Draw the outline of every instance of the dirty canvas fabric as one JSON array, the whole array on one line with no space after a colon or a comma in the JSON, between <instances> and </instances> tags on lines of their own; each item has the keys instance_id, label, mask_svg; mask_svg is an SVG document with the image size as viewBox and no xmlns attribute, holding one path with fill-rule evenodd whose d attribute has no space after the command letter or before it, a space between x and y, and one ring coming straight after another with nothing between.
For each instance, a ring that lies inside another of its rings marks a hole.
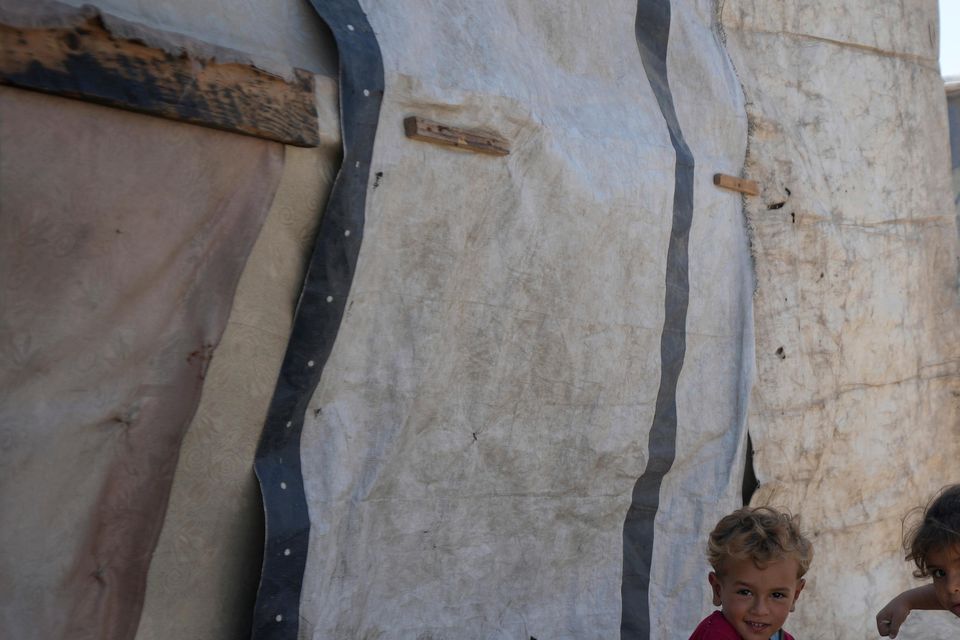
<instances>
[{"instance_id":1,"label":"dirty canvas fabric","mask_svg":"<svg viewBox=\"0 0 960 640\"><path fill-rule=\"evenodd\" d=\"M137 631L137 640L164 640L169 637L232 638L249 634L262 557L264 514L251 464L279 371L321 212L339 165L340 135L335 81L318 76L317 92L321 145L313 149L285 148L283 174L270 210L244 268L223 337L210 363L197 412L184 437L167 511L150 567L143 611Z\"/></svg>"},{"instance_id":2,"label":"dirty canvas fabric","mask_svg":"<svg viewBox=\"0 0 960 640\"><path fill-rule=\"evenodd\" d=\"M0 510L5 516L0 535L0 627L16 638L130 638L136 629L149 560L161 526L181 437L195 410L207 365L223 330L239 274L271 200L282 167L283 149L281 145L5 87L0 90L0 186L4 232L0 238L0 284L2 316L0 423L3 433Z\"/></svg>"},{"instance_id":3,"label":"dirty canvas fabric","mask_svg":"<svg viewBox=\"0 0 960 640\"><path fill-rule=\"evenodd\" d=\"M945 99L937 65L935 1L876 3L865 0L836 3L727 0L721 9L728 47L745 91L751 132L746 174L763 185L760 197L745 201L753 232L757 282L755 303L758 374L752 397L750 424L759 488L753 503L774 503L802 514L816 549L816 558L790 627L803 637L875 638L872 616L896 592L916 585L900 546L902 517L944 484L960 481L960 417L956 397L960 392L957 281L957 233L951 195ZM900 635L906 639L958 637L956 618L950 631L918 624Z\"/></svg>"}]
</instances>

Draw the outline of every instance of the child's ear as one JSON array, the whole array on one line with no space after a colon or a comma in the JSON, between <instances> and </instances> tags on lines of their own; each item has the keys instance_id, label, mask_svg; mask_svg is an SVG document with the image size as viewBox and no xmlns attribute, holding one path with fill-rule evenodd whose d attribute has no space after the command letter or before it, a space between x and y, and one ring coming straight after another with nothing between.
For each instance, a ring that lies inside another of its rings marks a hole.
<instances>
[{"instance_id":1,"label":"child's ear","mask_svg":"<svg viewBox=\"0 0 960 640\"><path fill-rule=\"evenodd\" d=\"M799 596L805 585L805 581L803 578L799 578L797 585L797 588L794 594L793 601L791 604L790 612L795 612L795 604Z\"/></svg>"},{"instance_id":2,"label":"child's ear","mask_svg":"<svg viewBox=\"0 0 960 640\"><path fill-rule=\"evenodd\" d=\"M715 572L709 572L708 579L712 589L712 602L714 606L721 606L722 603L721 598L721 588L720 581Z\"/></svg>"}]
</instances>

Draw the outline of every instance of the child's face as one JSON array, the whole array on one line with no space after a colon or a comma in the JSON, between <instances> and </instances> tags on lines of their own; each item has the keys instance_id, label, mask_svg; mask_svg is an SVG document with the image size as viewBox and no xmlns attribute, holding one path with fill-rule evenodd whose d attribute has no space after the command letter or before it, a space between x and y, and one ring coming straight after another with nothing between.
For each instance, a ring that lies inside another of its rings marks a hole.
<instances>
[{"instance_id":1,"label":"child's face","mask_svg":"<svg viewBox=\"0 0 960 640\"><path fill-rule=\"evenodd\" d=\"M952 547L945 547L927 553L926 557L927 569L932 577L934 587L939 603L945 608L960 618L960 544Z\"/></svg>"},{"instance_id":2,"label":"child's face","mask_svg":"<svg viewBox=\"0 0 960 640\"><path fill-rule=\"evenodd\" d=\"M721 574L711 572L708 577L713 590L713 604L721 606L723 615L744 640L767 640L782 627L804 585L804 580L797 577L799 572L799 562L794 558L788 557L758 568L751 559L724 559Z\"/></svg>"}]
</instances>

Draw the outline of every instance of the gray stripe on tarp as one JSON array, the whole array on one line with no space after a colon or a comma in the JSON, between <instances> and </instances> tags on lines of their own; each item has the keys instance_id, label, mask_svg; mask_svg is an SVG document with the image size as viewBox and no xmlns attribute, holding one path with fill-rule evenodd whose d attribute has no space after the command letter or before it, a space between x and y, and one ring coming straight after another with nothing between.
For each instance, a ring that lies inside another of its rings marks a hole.
<instances>
[{"instance_id":1,"label":"gray stripe on tarp","mask_svg":"<svg viewBox=\"0 0 960 640\"><path fill-rule=\"evenodd\" d=\"M676 390L685 355L686 341L686 318L689 299L688 244L693 212L693 185L694 161L678 122L668 81L666 60L671 18L670 0L639 0L635 30L643 67L667 126L676 157L672 224L667 254L664 323L661 338L661 376L653 422L649 433L648 464L633 488L631 505L626 516L623 533L623 557L621 639L647 640L650 635L649 588L654 540L654 526L662 481L675 459L677 420Z\"/></svg>"},{"instance_id":2,"label":"gray stripe on tarp","mask_svg":"<svg viewBox=\"0 0 960 640\"><path fill-rule=\"evenodd\" d=\"M300 599L309 543L310 524L300 464L300 439L306 410L337 336L354 273L364 230L366 196L372 154L384 86L382 59L376 38L357 0L311 0L313 8L330 29L336 41L340 67L339 80L343 160L321 220L294 319L290 337L253 466L260 484L265 514L265 538L263 564L255 608L252 635L255 640L294 640L298 637Z\"/></svg>"}]
</instances>

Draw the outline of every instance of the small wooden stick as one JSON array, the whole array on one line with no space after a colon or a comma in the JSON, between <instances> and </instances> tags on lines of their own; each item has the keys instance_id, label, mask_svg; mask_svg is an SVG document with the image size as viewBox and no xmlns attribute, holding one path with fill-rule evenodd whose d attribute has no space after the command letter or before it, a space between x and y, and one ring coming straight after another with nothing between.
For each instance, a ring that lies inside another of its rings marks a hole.
<instances>
[{"instance_id":1,"label":"small wooden stick","mask_svg":"<svg viewBox=\"0 0 960 640\"><path fill-rule=\"evenodd\" d=\"M431 121L415 116L409 116L404 121L405 134L409 138L442 145L451 146L467 150L488 154L502 156L509 154L509 144L506 140L480 132L462 129Z\"/></svg>"},{"instance_id":2,"label":"small wooden stick","mask_svg":"<svg viewBox=\"0 0 960 640\"><path fill-rule=\"evenodd\" d=\"M714 175L713 180L714 184L720 187L743 193L750 196L755 196L759 194L759 187L757 183L751 180L718 173Z\"/></svg>"}]
</instances>

